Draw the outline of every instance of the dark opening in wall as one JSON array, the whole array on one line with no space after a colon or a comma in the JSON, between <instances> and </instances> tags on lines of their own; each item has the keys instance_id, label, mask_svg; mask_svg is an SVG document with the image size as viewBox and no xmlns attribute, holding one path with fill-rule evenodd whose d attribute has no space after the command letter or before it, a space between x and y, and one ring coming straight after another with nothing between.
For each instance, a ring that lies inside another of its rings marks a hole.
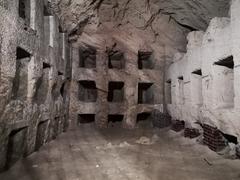
<instances>
[{"instance_id":1,"label":"dark opening in wall","mask_svg":"<svg viewBox=\"0 0 240 180\"><path fill-rule=\"evenodd\" d=\"M89 102L96 102L97 100L97 90L96 83L93 81L79 81L79 99L80 101Z\"/></svg>"},{"instance_id":2,"label":"dark opening in wall","mask_svg":"<svg viewBox=\"0 0 240 180\"><path fill-rule=\"evenodd\" d=\"M226 146L226 142L223 135L222 134L216 127L213 127L209 125L205 124L202 125L203 129L203 143L206 145L212 150L216 152L217 152L225 148Z\"/></svg>"},{"instance_id":3,"label":"dark opening in wall","mask_svg":"<svg viewBox=\"0 0 240 180\"><path fill-rule=\"evenodd\" d=\"M59 29L59 33L64 33L64 32L63 28L60 24L58 28Z\"/></svg>"},{"instance_id":4,"label":"dark opening in wall","mask_svg":"<svg viewBox=\"0 0 240 180\"><path fill-rule=\"evenodd\" d=\"M115 114L113 115L108 115L108 122L112 122L113 123L118 122L122 122L124 117L124 115Z\"/></svg>"},{"instance_id":5,"label":"dark opening in wall","mask_svg":"<svg viewBox=\"0 0 240 180\"><path fill-rule=\"evenodd\" d=\"M138 114L137 117L137 123L142 121L151 120L151 113L145 112Z\"/></svg>"},{"instance_id":6,"label":"dark opening in wall","mask_svg":"<svg viewBox=\"0 0 240 180\"><path fill-rule=\"evenodd\" d=\"M214 100L217 108L230 108L234 107L234 100L235 96L234 87L234 65L233 56L230 56L226 58L214 63L213 70L214 72L213 85L216 89L217 90L214 94Z\"/></svg>"},{"instance_id":7,"label":"dark opening in wall","mask_svg":"<svg viewBox=\"0 0 240 180\"><path fill-rule=\"evenodd\" d=\"M234 67L234 65L233 56L230 56L226 58L214 63L215 65L224 66L228 68L233 69Z\"/></svg>"},{"instance_id":8,"label":"dark opening in wall","mask_svg":"<svg viewBox=\"0 0 240 180\"><path fill-rule=\"evenodd\" d=\"M20 47L17 47L17 55L16 53L17 57L17 61L19 59L30 58L31 54L30 56L30 53L29 53L25 50Z\"/></svg>"},{"instance_id":9,"label":"dark opening in wall","mask_svg":"<svg viewBox=\"0 0 240 180\"><path fill-rule=\"evenodd\" d=\"M179 76L178 78L178 82L179 90L178 88L179 93L178 91L179 95L179 102L180 104L184 104L185 102L184 86L184 77L183 76Z\"/></svg>"},{"instance_id":10,"label":"dark opening in wall","mask_svg":"<svg viewBox=\"0 0 240 180\"><path fill-rule=\"evenodd\" d=\"M60 89L60 93L63 98L65 94L65 83L63 83Z\"/></svg>"},{"instance_id":11,"label":"dark opening in wall","mask_svg":"<svg viewBox=\"0 0 240 180\"><path fill-rule=\"evenodd\" d=\"M28 77L28 66L31 56L28 52L23 49L19 47L17 47L16 58L16 71L15 76L13 81L12 98L14 99L25 100L27 97Z\"/></svg>"},{"instance_id":12,"label":"dark opening in wall","mask_svg":"<svg viewBox=\"0 0 240 180\"><path fill-rule=\"evenodd\" d=\"M44 5L44 16L51 16L51 13L47 5Z\"/></svg>"},{"instance_id":13,"label":"dark opening in wall","mask_svg":"<svg viewBox=\"0 0 240 180\"><path fill-rule=\"evenodd\" d=\"M63 72L59 71L58 72L58 76L62 76L63 74Z\"/></svg>"},{"instance_id":14,"label":"dark opening in wall","mask_svg":"<svg viewBox=\"0 0 240 180\"><path fill-rule=\"evenodd\" d=\"M165 89L165 94L166 100L166 104L172 104L172 99L171 90L172 82L173 81L169 80L167 82L166 80Z\"/></svg>"},{"instance_id":15,"label":"dark opening in wall","mask_svg":"<svg viewBox=\"0 0 240 180\"><path fill-rule=\"evenodd\" d=\"M198 69L194 71L193 70L192 74L196 74L197 75L202 76L202 72L201 69Z\"/></svg>"},{"instance_id":16,"label":"dark opening in wall","mask_svg":"<svg viewBox=\"0 0 240 180\"><path fill-rule=\"evenodd\" d=\"M52 123L52 128L51 126L52 130L52 139L56 139L59 134L59 129L60 121L60 117L55 117Z\"/></svg>"},{"instance_id":17,"label":"dark opening in wall","mask_svg":"<svg viewBox=\"0 0 240 180\"><path fill-rule=\"evenodd\" d=\"M108 89L108 101L111 102L123 102L124 100L124 82L109 82Z\"/></svg>"},{"instance_id":18,"label":"dark opening in wall","mask_svg":"<svg viewBox=\"0 0 240 180\"><path fill-rule=\"evenodd\" d=\"M225 139L229 142L231 143L238 144L238 138L237 137L232 135L226 134L220 131L220 132Z\"/></svg>"},{"instance_id":19,"label":"dark opening in wall","mask_svg":"<svg viewBox=\"0 0 240 180\"><path fill-rule=\"evenodd\" d=\"M26 142L27 128L25 127L26 128L22 128L15 130L14 130L10 133L8 143L7 152L7 156L6 167L7 169L11 167L14 164L20 159L24 156L26 147Z\"/></svg>"},{"instance_id":20,"label":"dark opening in wall","mask_svg":"<svg viewBox=\"0 0 240 180\"><path fill-rule=\"evenodd\" d=\"M198 70L193 71L191 77L192 91L195 92L191 94L192 104L193 105L202 106L203 101L202 88L202 70L200 69L196 69Z\"/></svg>"},{"instance_id":21,"label":"dark opening in wall","mask_svg":"<svg viewBox=\"0 0 240 180\"><path fill-rule=\"evenodd\" d=\"M95 122L95 114L79 114L78 117L78 124L84 124L91 123Z\"/></svg>"},{"instance_id":22,"label":"dark opening in wall","mask_svg":"<svg viewBox=\"0 0 240 180\"><path fill-rule=\"evenodd\" d=\"M119 51L110 51L108 54L108 67L111 69L124 69L125 67L125 62L124 53L123 53Z\"/></svg>"},{"instance_id":23,"label":"dark opening in wall","mask_svg":"<svg viewBox=\"0 0 240 180\"><path fill-rule=\"evenodd\" d=\"M19 7L18 9L19 17L23 18L28 24L30 21L30 0L19 0Z\"/></svg>"},{"instance_id":24,"label":"dark opening in wall","mask_svg":"<svg viewBox=\"0 0 240 180\"><path fill-rule=\"evenodd\" d=\"M51 67L50 64L43 62L43 69L50 68Z\"/></svg>"},{"instance_id":25,"label":"dark opening in wall","mask_svg":"<svg viewBox=\"0 0 240 180\"><path fill-rule=\"evenodd\" d=\"M86 48L88 49L79 49L79 67L86 68L96 68L96 56L97 52L95 48L91 47Z\"/></svg>"},{"instance_id":26,"label":"dark opening in wall","mask_svg":"<svg viewBox=\"0 0 240 180\"><path fill-rule=\"evenodd\" d=\"M154 83L139 83L138 86L138 104L153 104L154 102L153 84Z\"/></svg>"},{"instance_id":27,"label":"dark opening in wall","mask_svg":"<svg viewBox=\"0 0 240 180\"><path fill-rule=\"evenodd\" d=\"M182 80L183 81L184 80L183 76L179 76L178 79L178 80Z\"/></svg>"},{"instance_id":28,"label":"dark opening in wall","mask_svg":"<svg viewBox=\"0 0 240 180\"><path fill-rule=\"evenodd\" d=\"M48 123L48 121L45 121L41 122L38 124L37 131L35 146L35 150L39 150L41 147L42 146L43 146L46 136L46 131Z\"/></svg>"},{"instance_id":29,"label":"dark opening in wall","mask_svg":"<svg viewBox=\"0 0 240 180\"><path fill-rule=\"evenodd\" d=\"M138 68L141 69L153 69L154 63L152 52L145 52L139 51L138 54Z\"/></svg>"},{"instance_id":30,"label":"dark opening in wall","mask_svg":"<svg viewBox=\"0 0 240 180\"><path fill-rule=\"evenodd\" d=\"M36 91L34 99L37 104L44 104L47 97L49 85L49 75L50 67L51 67L48 63L44 63L43 61L43 72L41 77L37 80L36 87Z\"/></svg>"},{"instance_id":31,"label":"dark opening in wall","mask_svg":"<svg viewBox=\"0 0 240 180\"><path fill-rule=\"evenodd\" d=\"M63 131L64 132L66 132L68 128L69 125L68 116L65 114L63 118L64 118Z\"/></svg>"}]
</instances>

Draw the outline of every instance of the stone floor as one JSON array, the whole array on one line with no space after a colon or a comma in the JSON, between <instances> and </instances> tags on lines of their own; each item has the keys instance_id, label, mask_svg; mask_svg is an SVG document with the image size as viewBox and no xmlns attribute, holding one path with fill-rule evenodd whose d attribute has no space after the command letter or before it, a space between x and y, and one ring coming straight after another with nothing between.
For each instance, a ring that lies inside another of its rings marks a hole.
<instances>
[{"instance_id":1,"label":"stone floor","mask_svg":"<svg viewBox=\"0 0 240 180\"><path fill-rule=\"evenodd\" d=\"M189 180L240 180L240 160L229 160L222 157L211 151L204 146L197 143L196 140L191 140L183 138L181 133L176 133L167 129L161 130L150 128L150 125L145 124L141 124L140 127L133 131L120 129L116 126L104 131L96 129L91 123L90 125L84 125L78 128L60 136L56 140L45 146L38 152L19 162L7 172L0 175L0 180L96 180Z\"/></svg>"}]
</instances>

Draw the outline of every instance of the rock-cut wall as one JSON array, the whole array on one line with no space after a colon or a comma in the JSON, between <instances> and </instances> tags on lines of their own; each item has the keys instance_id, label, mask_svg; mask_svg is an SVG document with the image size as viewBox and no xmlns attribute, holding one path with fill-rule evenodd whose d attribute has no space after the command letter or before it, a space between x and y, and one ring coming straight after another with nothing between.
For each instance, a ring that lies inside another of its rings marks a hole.
<instances>
[{"instance_id":1,"label":"rock-cut wall","mask_svg":"<svg viewBox=\"0 0 240 180\"><path fill-rule=\"evenodd\" d=\"M240 116L239 112L240 104L240 75L240 63L239 59L240 37L239 33L240 29L240 21L239 17L240 13L240 0L233 0L231 6L231 14L230 18L213 18L205 32L199 31L194 31L189 34L188 37L187 53L184 54L180 53L175 54L174 61L167 70L165 86L165 92L168 109L169 112L174 119L183 120L185 121L187 126L194 127L198 124L207 124L216 127L224 133L233 135L240 138Z\"/></svg>"},{"instance_id":2,"label":"rock-cut wall","mask_svg":"<svg viewBox=\"0 0 240 180\"><path fill-rule=\"evenodd\" d=\"M0 95L0 170L8 168L16 162L20 158L28 155L38 149L44 144L57 137L57 135L66 130L68 125L68 109L69 99L68 92L71 75L69 56L69 48L67 40L67 36L59 27L58 18L49 11L47 1L31 0L21 0L17 1L7 0L0 0Z\"/></svg>"}]
</instances>

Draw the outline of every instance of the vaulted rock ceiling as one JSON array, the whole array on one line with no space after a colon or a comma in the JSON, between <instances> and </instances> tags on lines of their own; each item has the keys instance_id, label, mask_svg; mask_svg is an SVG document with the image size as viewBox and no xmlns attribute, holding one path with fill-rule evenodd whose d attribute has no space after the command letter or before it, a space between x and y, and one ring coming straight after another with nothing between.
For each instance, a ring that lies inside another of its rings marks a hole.
<instances>
[{"instance_id":1,"label":"vaulted rock ceiling","mask_svg":"<svg viewBox=\"0 0 240 180\"><path fill-rule=\"evenodd\" d=\"M134 51L148 44L153 50L157 50L161 54L160 57L169 58L171 59L173 54L180 51L181 52L185 51L186 43L186 36L189 31L196 30L205 30L212 17L219 17L228 16L230 0L52 0L52 8L59 16L65 30L69 32L70 39L75 40L81 38L82 43L89 43L101 47L102 41L110 35L116 39L123 42L127 46Z\"/></svg>"}]
</instances>

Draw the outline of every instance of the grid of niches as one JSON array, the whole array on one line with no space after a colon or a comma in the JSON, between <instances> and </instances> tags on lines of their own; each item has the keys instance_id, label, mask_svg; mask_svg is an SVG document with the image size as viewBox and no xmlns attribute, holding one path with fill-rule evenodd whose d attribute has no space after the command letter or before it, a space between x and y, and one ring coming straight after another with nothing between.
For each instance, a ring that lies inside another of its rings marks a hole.
<instances>
[{"instance_id":1,"label":"grid of niches","mask_svg":"<svg viewBox=\"0 0 240 180\"><path fill-rule=\"evenodd\" d=\"M95 47L87 46L87 47L78 49L78 66L81 72L78 75L78 98L80 102L85 103L92 103L97 102L98 96L97 80L100 73L100 69L107 68L104 70L108 71L108 75L111 78L105 78L108 79L106 84L108 93L107 98L108 103L124 103L126 98L125 93L128 84L125 82L127 78L118 78L124 76L123 72L128 62L126 57L123 52L119 51L109 51L105 53L105 59L108 61L104 63L101 63L108 67L100 66L98 62L99 56L98 52ZM154 83L150 82L143 82L134 76L130 77L131 78L135 78L137 82L137 89L136 89L138 96L136 103L141 104L154 104ZM152 52L147 52L139 51L135 65L139 71L149 70L153 70L153 60L154 62Z\"/></svg>"}]
</instances>

